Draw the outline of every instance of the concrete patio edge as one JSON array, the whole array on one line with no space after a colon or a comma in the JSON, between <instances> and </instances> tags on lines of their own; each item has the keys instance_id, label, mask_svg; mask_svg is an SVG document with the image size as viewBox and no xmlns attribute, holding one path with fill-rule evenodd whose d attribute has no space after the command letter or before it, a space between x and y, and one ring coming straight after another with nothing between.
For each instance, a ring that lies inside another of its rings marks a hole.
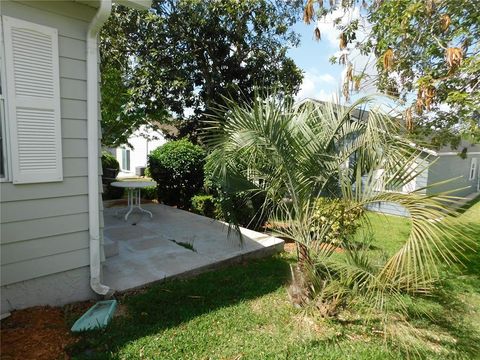
<instances>
[{"instance_id":1,"label":"concrete patio edge","mask_svg":"<svg viewBox=\"0 0 480 360\"><path fill-rule=\"evenodd\" d=\"M172 275L137 286L122 290L112 289L115 291L113 295L124 294L138 290L146 289L154 285L163 283L170 280L179 279L186 279L193 278L202 274L209 272L226 268L232 265L240 264L245 261L259 259L274 255L280 253L284 250L284 241L278 238L270 237L279 241L270 246L253 251L245 254L241 254L236 256L203 266Z\"/></svg>"}]
</instances>

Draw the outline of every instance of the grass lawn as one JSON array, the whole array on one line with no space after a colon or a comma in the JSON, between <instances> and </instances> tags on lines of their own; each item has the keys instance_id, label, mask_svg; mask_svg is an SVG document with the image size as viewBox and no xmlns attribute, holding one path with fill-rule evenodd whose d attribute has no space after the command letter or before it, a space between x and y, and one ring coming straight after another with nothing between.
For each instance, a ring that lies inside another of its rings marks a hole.
<instances>
[{"instance_id":1,"label":"grass lawn","mask_svg":"<svg viewBox=\"0 0 480 360\"><path fill-rule=\"evenodd\" d=\"M337 320L318 320L304 310L291 307L286 289L289 279L289 264L295 259L286 253L274 257L201 275L196 278L183 281L177 280L157 285L136 294L131 294L120 299L120 313L105 331L95 331L80 335L80 341L70 349L75 358L89 359L325 359L404 359L405 355L392 343L386 345L375 330L375 323L365 324L354 317ZM480 255L472 252L461 271L456 267L446 270L446 278L437 294L411 302L412 314L417 308L429 309L431 317L417 315L413 321L415 325L429 330L428 336L431 344L429 359L480 359ZM375 234L374 243L387 242L395 249L408 234L409 226L405 219L371 213L371 221ZM462 215L462 223L472 225L471 234L480 240L480 201ZM446 349L441 351L439 344L444 345Z\"/></svg>"}]
</instances>

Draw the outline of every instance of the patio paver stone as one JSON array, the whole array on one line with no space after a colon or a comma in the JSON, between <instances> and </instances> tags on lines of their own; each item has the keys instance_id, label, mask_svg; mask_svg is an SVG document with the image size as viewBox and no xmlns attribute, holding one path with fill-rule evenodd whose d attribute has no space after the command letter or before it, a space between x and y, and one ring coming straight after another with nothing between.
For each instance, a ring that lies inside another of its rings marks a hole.
<instances>
[{"instance_id":1,"label":"patio paver stone","mask_svg":"<svg viewBox=\"0 0 480 360\"><path fill-rule=\"evenodd\" d=\"M149 204L143 206L153 213L153 219L136 211L125 221L120 217L115 215L117 208L104 208L104 233L105 241L109 243L113 242L118 245L118 255L108 257L104 263L103 282L117 291L122 291L142 287L154 282L176 277L190 276L222 266L228 263L241 261L247 258L254 258L270 255L283 249L283 240L250 230L241 228L243 243L235 231L228 231L228 226L221 222L161 204ZM192 246L193 250L186 247Z\"/></svg>"}]
</instances>

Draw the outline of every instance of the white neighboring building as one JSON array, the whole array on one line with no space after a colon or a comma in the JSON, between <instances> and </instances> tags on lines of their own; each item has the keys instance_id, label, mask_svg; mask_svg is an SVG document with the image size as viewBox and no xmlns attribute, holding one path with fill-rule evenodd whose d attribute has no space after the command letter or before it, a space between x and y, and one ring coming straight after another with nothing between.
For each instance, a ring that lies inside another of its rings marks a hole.
<instances>
[{"instance_id":1,"label":"white neighboring building","mask_svg":"<svg viewBox=\"0 0 480 360\"><path fill-rule=\"evenodd\" d=\"M167 141L162 133L154 130L148 126L142 125L138 130L134 132L128 140L129 144L134 148L132 149L126 145L116 148L115 153L116 158L120 165L120 172L117 177L122 178L131 177L136 175L135 171L137 167L146 167L148 162L148 155L159 146L163 145Z\"/></svg>"}]
</instances>

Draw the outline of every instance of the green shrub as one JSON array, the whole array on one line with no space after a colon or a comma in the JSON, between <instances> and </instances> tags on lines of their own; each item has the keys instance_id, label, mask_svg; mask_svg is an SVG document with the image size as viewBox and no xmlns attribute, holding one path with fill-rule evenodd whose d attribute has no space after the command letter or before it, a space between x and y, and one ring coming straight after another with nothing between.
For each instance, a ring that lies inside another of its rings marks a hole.
<instances>
[{"instance_id":1,"label":"green shrub","mask_svg":"<svg viewBox=\"0 0 480 360\"><path fill-rule=\"evenodd\" d=\"M311 231L317 232L322 228L328 227L329 229L324 240L328 242L339 243L347 237L354 234L360 225L359 220L365 210L360 206L356 206L352 203L341 199L330 199L321 197L316 201L314 214L312 218L312 226Z\"/></svg>"},{"instance_id":2,"label":"green shrub","mask_svg":"<svg viewBox=\"0 0 480 360\"><path fill-rule=\"evenodd\" d=\"M197 214L212 218L218 218L220 212L219 207L218 201L211 195L197 195L191 198L191 207L193 212Z\"/></svg>"},{"instance_id":3,"label":"green shrub","mask_svg":"<svg viewBox=\"0 0 480 360\"><path fill-rule=\"evenodd\" d=\"M157 199L158 193L158 191L157 186L147 186L149 187L142 188L141 192L142 196L142 198L149 200Z\"/></svg>"},{"instance_id":4,"label":"green shrub","mask_svg":"<svg viewBox=\"0 0 480 360\"><path fill-rule=\"evenodd\" d=\"M149 167L146 167L145 169L144 176L148 178L151 178L151 173Z\"/></svg>"},{"instance_id":5,"label":"green shrub","mask_svg":"<svg viewBox=\"0 0 480 360\"><path fill-rule=\"evenodd\" d=\"M150 170L150 175L158 184L158 194L159 200L168 205L176 205L181 208L188 208L192 197L201 190L203 184L205 156L205 151L199 146L193 144L185 139L169 142L155 149L149 156L148 166Z\"/></svg>"},{"instance_id":6,"label":"green shrub","mask_svg":"<svg viewBox=\"0 0 480 360\"><path fill-rule=\"evenodd\" d=\"M266 214L262 211L262 206L264 202L265 198L262 194L253 195L242 192L238 192L233 194L226 194L220 195L221 210L219 212L219 216L223 220L236 223L240 226L256 230L263 226L267 218Z\"/></svg>"},{"instance_id":7,"label":"green shrub","mask_svg":"<svg viewBox=\"0 0 480 360\"><path fill-rule=\"evenodd\" d=\"M102 170L109 169L115 170L119 171L120 169L119 163L114 156L110 153L106 151L104 151L103 150L101 159L102 165Z\"/></svg>"},{"instance_id":8,"label":"green shrub","mask_svg":"<svg viewBox=\"0 0 480 360\"><path fill-rule=\"evenodd\" d=\"M216 203L216 218L228 222L235 223L241 226L255 230L261 227L267 219L266 214L261 210L265 200L265 196L261 193L258 193L254 196L241 191L234 192L230 192L222 190L220 185L214 175L211 162L207 162L204 169L205 173L204 186L206 190L214 196Z\"/></svg>"},{"instance_id":9,"label":"green shrub","mask_svg":"<svg viewBox=\"0 0 480 360\"><path fill-rule=\"evenodd\" d=\"M102 165L102 183L106 185L105 190L103 197L105 199L117 199L122 198L124 193L124 189L111 186L111 182L115 181L117 176L120 169L119 163L113 155L109 152L103 151L101 159Z\"/></svg>"}]
</instances>

